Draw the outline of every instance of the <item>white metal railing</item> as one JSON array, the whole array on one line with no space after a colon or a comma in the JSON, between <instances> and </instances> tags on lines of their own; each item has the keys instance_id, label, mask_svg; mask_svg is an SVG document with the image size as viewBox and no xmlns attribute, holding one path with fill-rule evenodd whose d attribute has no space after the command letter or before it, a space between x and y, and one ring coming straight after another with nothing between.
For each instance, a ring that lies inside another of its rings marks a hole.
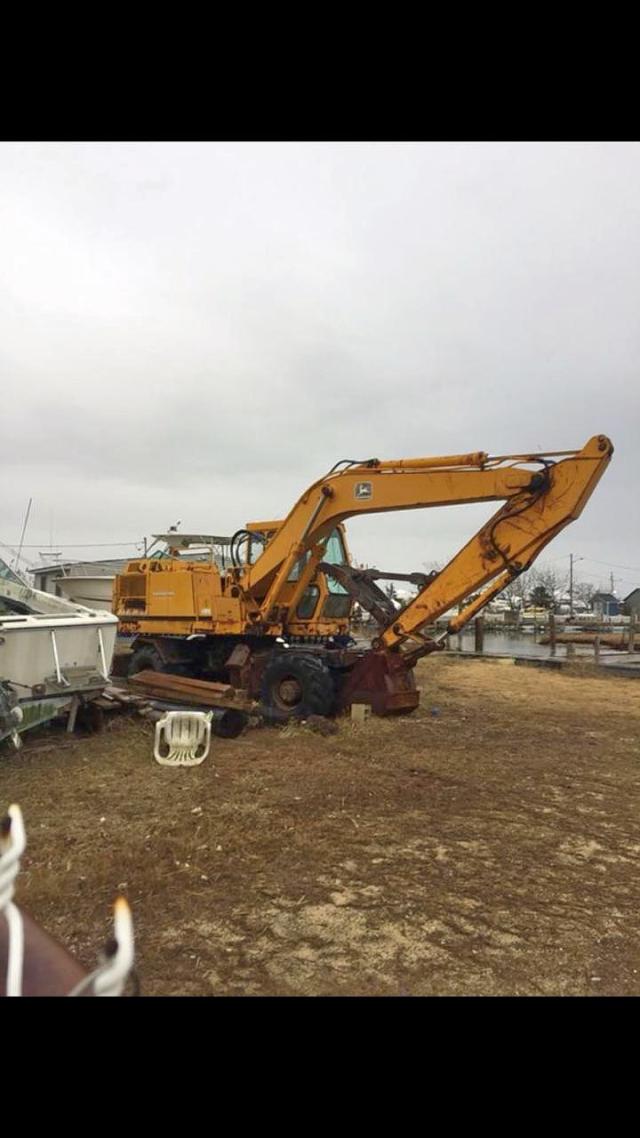
<instances>
[{"instance_id":1,"label":"white metal railing","mask_svg":"<svg viewBox=\"0 0 640 1138\"><path fill-rule=\"evenodd\" d=\"M5 916L8 929L8 941L6 995L12 997L21 996L25 950L23 918L21 912L13 902L14 883L20 869L20 859L26 846L26 835L20 806L10 805L6 819L0 825L0 914ZM114 936L108 943L100 957L98 967L69 992L69 996L92 994L96 996L120 996L133 969L134 957L134 940L132 914L125 898L119 897L114 905Z\"/></svg>"},{"instance_id":2,"label":"white metal railing","mask_svg":"<svg viewBox=\"0 0 640 1138\"><path fill-rule=\"evenodd\" d=\"M92 988L94 996L120 996L133 967L134 949L133 923L130 909L125 899L119 896L114 905L114 938L109 942L104 950L97 968L68 993L69 997L83 994Z\"/></svg>"},{"instance_id":3,"label":"white metal railing","mask_svg":"<svg viewBox=\"0 0 640 1138\"><path fill-rule=\"evenodd\" d=\"M101 672L104 679L108 681L108 670L106 662L106 658L102 634L102 630L99 626L97 630L99 651L102 665Z\"/></svg>"},{"instance_id":4,"label":"white metal railing","mask_svg":"<svg viewBox=\"0 0 640 1138\"><path fill-rule=\"evenodd\" d=\"M70 686L68 681L62 674L60 667L56 641L55 632L51 629L50 635L54 659L57 679L58 683Z\"/></svg>"},{"instance_id":5,"label":"white metal railing","mask_svg":"<svg viewBox=\"0 0 640 1138\"><path fill-rule=\"evenodd\" d=\"M26 837L21 810L17 805L11 805L7 817L0 826L0 911L6 918L8 929L8 957L6 983L6 995L12 997L21 996L24 953L24 931L22 915L19 910L13 903L14 883L20 868L20 859L26 845Z\"/></svg>"}]
</instances>

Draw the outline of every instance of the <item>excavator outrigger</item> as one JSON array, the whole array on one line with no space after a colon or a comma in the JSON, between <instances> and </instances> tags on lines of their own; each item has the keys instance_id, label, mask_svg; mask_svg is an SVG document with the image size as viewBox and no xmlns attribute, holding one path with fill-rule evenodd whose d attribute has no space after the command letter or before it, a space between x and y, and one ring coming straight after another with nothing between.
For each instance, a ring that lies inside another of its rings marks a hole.
<instances>
[{"instance_id":1,"label":"excavator outrigger","mask_svg":"<svg viewBox=\"0 0 640 1138\"><path fill-rule=\"evenodd\" d=\"M486 452L388 461L343 461L307 489L283 521L253 522L230 538L230 567L180 558L179 549L191 542L187 535L166 536L170 556L133 561L116 580L114 599L122 633L136 636L130 673L148 668L228 681L246 690L277 718L335 713L355 702L369 703L377 715L412 711L420 701L413 670L420 657L443 648L446 634L459 631L516 576L528 569L545 546L569 523L578 518L610 461L614 449L608 437L598 434L579 451L490 456ZM344 539L344 520L356 515L488 501L505 503L438 574L382 573L351 567ZM380 627L369 649L354 648L349 638L349 617L355 601L372 614ZM410 580L419 587L417 595L399 612L375 581L382 578ZM456 605L460 609L439 638L424 631Z\"/></svg>"}]
</instances>

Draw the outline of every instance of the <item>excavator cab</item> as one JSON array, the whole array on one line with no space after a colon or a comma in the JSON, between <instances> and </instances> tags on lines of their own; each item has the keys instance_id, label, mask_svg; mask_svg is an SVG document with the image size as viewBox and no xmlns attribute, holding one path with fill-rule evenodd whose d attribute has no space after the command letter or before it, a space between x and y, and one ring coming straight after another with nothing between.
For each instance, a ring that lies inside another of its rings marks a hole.
<instances>
[{"instance_id":1,"label":"excavator cab","mask_svg":"<svg viewBox=\"0 0 640 1138\"><path fill-rule=\"evenodd\" d=\"M292 637L307 636L338 635L347 633L354 603L348 592L338 579L318 569L302 593L289 617L286 630ZM279 521L249 523L245 531L247 538L242 547L245 551L245 564L254 565L283 523ZM322 561L330 566L349 567L351 563L344 524L338 523L322 541ZM282 602L289 605L297 587L309 567L312 551L308 549L295 562L282 589ZM308 625L313 621L313 631Z\"/></svg>"}]
</instances>

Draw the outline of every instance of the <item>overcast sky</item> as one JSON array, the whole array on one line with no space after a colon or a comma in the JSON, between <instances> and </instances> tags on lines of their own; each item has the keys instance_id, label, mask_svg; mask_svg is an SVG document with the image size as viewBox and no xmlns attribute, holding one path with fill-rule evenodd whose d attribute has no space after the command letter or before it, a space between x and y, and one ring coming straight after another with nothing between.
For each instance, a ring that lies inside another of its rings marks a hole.
<instances>
[{"instance_id":1,"label":"overcast sky","mask_svg":"<svg viewBox=\"0 0 640 1138\"><path fill-rule=\"evenodd\" d=\"M582 516L549 546L539 563L568 569L568 554L591 559L577 565L578 578L608 585L610 568L622 596L640 582L638 486L640 338L640 147L635 144L152 143L4 144L0 146L0 350L3 493L0 497L0 542L17 546L28 499L34 498L24 548L32 561L52 546L70 556L124 556L125 546L181 520L183 531L231 533L247 521L284 516L305 487L342 458L391 458L484 450L493 453L579 448L595 433L609 434L617 452ZM472 506L369 517L349 523L354 557L380 568L407 571L449 559L496 507ZM114 543L109 549L83 549L85 543Z\"/></svg>"}]
</instances>

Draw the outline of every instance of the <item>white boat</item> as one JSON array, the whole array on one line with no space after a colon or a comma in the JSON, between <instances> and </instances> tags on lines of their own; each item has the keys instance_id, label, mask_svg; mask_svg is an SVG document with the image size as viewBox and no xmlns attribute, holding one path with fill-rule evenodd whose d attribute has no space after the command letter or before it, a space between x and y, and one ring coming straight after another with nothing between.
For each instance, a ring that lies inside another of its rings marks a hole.
<instances>
[{"instance_id":1,"label":"white boat","mask_svg":"<svg viewBox=\"0 0 640 1138\"><path fill-rule=\"evenodd\" d=\"M31 570L36 588L52 595L65 598L75 604L113 612L113 588L116 575L122 572L130 561L137 558L133 555L128 558L66 562L39 566ZM227 537L181 534L173 531L165 534L153 535L155 539L149 550L149 556L167 555L170 548L175 556L180 556L190 560L214 561L222 568L231 564L229 549L231 539ZM151 550L160 543L162 548L152 555Z\"/></svg>"},{"instance_id":2,"label":"white boat","mask_svg":"<svg viewBox=\"0 0 640 1138\"><path fill-rule=\"evenodd\" d=\"M112 598L115 576L79 574L69 574L58 579L57 584L60 595L73 603L92 608L96 608L106 611L112 611Z\"/></svg>"},{"instance_id":3,"label":"white boat","mask_svg":"<svg viewBox=\"0 0 640 1138\"><path fill-rule=\"evenodd\" d=\"M10 737L16 746L20 745L19 735L30 728L48 721L60 712L68 710L74 714L79 705L97 696L108 681L115 645L118 622L114 615L103 610L91 609L31 588L3 566L0 576L0 740Z\"/></svg>"},{"instance_id":4,"label":"white boat","mask_svg":"<svg viewBox=\"0 0 640 1138\"><path fill-rule=\"evenodd\" d=\"M31 570L35 588L86 607L112 611L112 595L115 576L125 568L129 559L111 559L100 561L82 561L58 563L40 566Z\"/></svg>"}]
</instances>

